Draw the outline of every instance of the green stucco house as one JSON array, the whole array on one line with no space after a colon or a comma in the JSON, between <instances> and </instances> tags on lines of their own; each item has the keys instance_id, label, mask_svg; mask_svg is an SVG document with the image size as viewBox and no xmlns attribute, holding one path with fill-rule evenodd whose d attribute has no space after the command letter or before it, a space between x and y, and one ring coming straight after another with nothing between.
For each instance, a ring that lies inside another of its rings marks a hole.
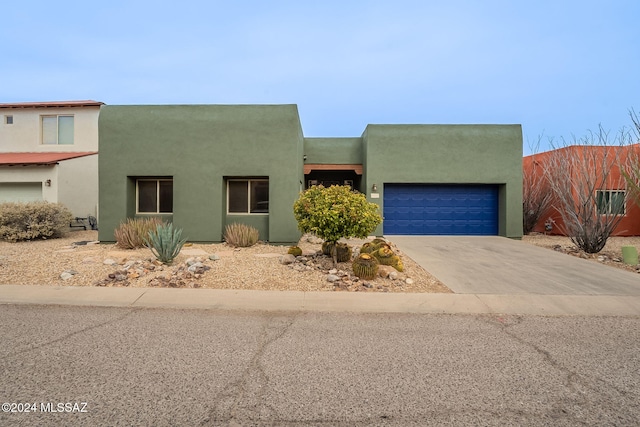
<instances>
[{"instance_id":1,"label":"green stucco house","mask_svg":"<svg viewBox=\"0 0 640 427\"><path fill-rule=\"evenodd\" d=\"M291 208L300 192L311 185L347 184L367 195L368 200L378 204L384 220L375 235L416 234L498 235L517 238L522 236L522 134L520 125L368 125L360 137L340 138L304 138L296 105L197 105L113 106L101 107L99 122L99 239L104 242L114 241L113 230L127 217L158 216L171 221L193 242L221 242L225 224L242 221L258 228L262 240L278 243L296 242L300 236Z\"/></svg>"}]
</instances>

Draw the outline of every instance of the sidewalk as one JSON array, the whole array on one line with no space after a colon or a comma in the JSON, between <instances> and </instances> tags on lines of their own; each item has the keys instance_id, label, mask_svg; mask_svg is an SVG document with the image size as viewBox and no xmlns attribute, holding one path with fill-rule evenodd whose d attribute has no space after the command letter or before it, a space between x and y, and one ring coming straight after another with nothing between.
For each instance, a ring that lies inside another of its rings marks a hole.
<instances>
[{"instance_id":1,"label":"sidewalk","mask_svg":"<svg viewBox=\"0 0 640 427\"><path fill-rule=\"evenodd\" d=\"M550 315L623 316L640 316L640 296L578 295L548 295L436 294L317 292L272 291L193 289L141 288L113 288L56 286L0 285L0 304L72 305L114 307L202 309L233 310L351 312L374 313L404 313Z\"/></svg>"}]
</instances>

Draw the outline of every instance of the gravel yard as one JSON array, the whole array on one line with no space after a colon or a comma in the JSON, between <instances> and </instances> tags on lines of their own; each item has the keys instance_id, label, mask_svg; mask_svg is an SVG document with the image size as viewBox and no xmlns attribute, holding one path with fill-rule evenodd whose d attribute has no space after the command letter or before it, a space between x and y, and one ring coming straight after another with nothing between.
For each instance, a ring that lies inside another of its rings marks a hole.
<instances>
[{"instance_id":1,"label":"gravel yard","mask_svg":"<svg viewBox=\"0 0 640 427\"><path fill-rule=\"evenodd\" d=\"M135 287L162 286L172 274L181 269L177 274L184 274L185 260L198 257L209 270L181 281L180 287L199 287L203 288L317 291L418 292L450 293L449 289L405 255L400 254L406 269L394 280L379 278L367 282L359 281L349 282L342 280L335 284L328 282L326 270L333 268L329 258L318 259L312 269L300 271L279 262L280 257L287 253L288 246L258 244L249 248L234 248L225 244L195 244L183 247L180 254L171 266L152 264L153 257L149 249L123 250L112 244L93 244L97 238L97 231L74 231L59 239L42 240L14 243L0 242L0 284L95 286L99 282L105 286L126 286ZM314 238L311 243L304 236L299 245L306 255L320 250L321 246ZM127 280L108 280L110 275L114 276L119 271L123 272L128 263L131 268L123 274ZM339 263L338 268L348 274L352 272L350 263ZM60 275L65 272L70 272L68 279L64 280ZM209 255L218 255L219 260L210 260ZM363 241L352 241L355 246ZM108 266L105 261L114 263ZM133 272L137 268L140 274Z\"/></svg>"},{"instance_id":2,"label":"gravel yard","mask_svg":"<svg viewBox=\"0 0 640 427\"><path fill-rule=\"evenodd\" d=\"M447 293L452 292L433 276L395 248L406 268L395 280L380 278L370 281L354 281L350 263L339 263L338 267L349 279L332 283L327 281L327 271L332 268L331 260L325 257L311 258L314 267L308 268L302 264L282 265L278 259L288 251L288 246L261 244L248 248L234 248L225 244L196 244L185 246L178 257L170 267L156 264L149 249L123 250L112 244L96 244L97 231L72 231L63 238L14 243L0 242L0 284L91 286L128 286L133 287L168 286L170 277L181 277L178 286L223 289L291 290L306 291L337 291ZM547 248L631 271L639 271L636 266L628 266L621 262L621 247L627 245L640 248L640 237L612 237L600 254L585 254L575 249L569 238L560 236L530 235L523 237L523 242ZM299 244L306 256L318 252L321 245L317 239L303 237ZM208 270L194 276L185 274L187 259L199 259ZM362 239L348 242L354 247L361 246ZM118 272L123 273L117 281L113 279ZM213 254L219 256L217 260L208 259ZM67 271L67 279L60 278Z\"/></svg>"},{"instance_id":3,"label":"gravel yard","mask_svg":"<svg viewBox=\"0 0 640 427\"><path fill-rule=\"evenodd\" d=\"M603 263L609 266L639 273L638 266L633 266L627 265L622 262L622 246L635 246L640 251L640 237L612 237L608 239L605 247L600 253L594 254L587 254L577 249L568 237L558 236L549 236L541 234L532 234L523 237L523 241L530 244L555 250L571 255L591 260L595 262Z\"/></svg>"}]
</instances>

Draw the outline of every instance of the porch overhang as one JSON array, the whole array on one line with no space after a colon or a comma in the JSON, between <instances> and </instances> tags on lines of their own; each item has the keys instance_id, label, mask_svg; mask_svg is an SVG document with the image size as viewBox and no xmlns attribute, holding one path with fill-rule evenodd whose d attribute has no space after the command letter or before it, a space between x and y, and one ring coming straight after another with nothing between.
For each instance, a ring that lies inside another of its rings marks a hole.
<instances>
[{"instance_id":1,"label":"porch overhang","mask_svg":"<svg viewBox=\"0 0 640 427\"><path fill-rule=\"evenodd\" d=\"M363 167L362 164L304 164L304 175L311 173L311 171L343 171L347 170L355 172L358 175L362 175L363 171Z\"/></svg>"}]
</instances>

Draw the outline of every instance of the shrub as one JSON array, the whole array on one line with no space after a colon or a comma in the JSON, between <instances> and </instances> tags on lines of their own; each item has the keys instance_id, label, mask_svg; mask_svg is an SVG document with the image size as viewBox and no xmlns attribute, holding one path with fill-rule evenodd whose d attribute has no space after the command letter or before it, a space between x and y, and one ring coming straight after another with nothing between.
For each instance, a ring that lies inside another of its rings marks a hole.
<instances>
[{"instance_id":1,"label":"shrub","mask_svg":"<svg viewBox=\"0 0 640 427\"><path fill-rule=\"evenodd\" d=\"M158 225L162 225L163 223L161 219L153 217L149 218L129 218L124 222L121 223L118 228L113 232L118 246L124 249L133 249L145 246L145 240L149 233L156 230Z\"/></svg>"},{"instance_id":2,"label":"shrub","mask_svg":"<svg viewBox=\"0 0 640 427\"><path fill-rule=\"evenodd\" d=\"M155 231L149 231L147 240L145 238L145 243L157 259L164 264L170 264L179 253L187 239L181 239L182 229L173 229L173 224L169 223L164 225L164 223L157 226Z\"/></svg>"},{"instance_id":3,"label":"shrub","mask_svg":"<svg viewBox=\"0 0 640 427\"><path fill-rule=\"evenodd\" d=\"M259 232L256 228L246 224L240 223L232 223L227 225L225 229L224 240L230 245L238 247L250 247L257 243L259 239Z\"/></svg>"},{"instance_id":4,"label":"shrub","mask_svg":"<svg viewBox=\"0 0 640 427\"><path fill-rule=\"evenodd\" d=\"M59 237L69 229L69 225L73 217L72 213L63 205L58 203L39 202L17 203L10 202L0 204L0 238L12 242L42 238L42 239Z\"/></svg>"},{"instance_id":5,"label":"shrub","mask_svg":"<svg viewBox=\"0 0 640 427\"><path fill-rule=\"evenodd\" d=\"M349 186L332 186L328 188L321 186L313 186L300 194L299 198L294 204L293 210L299 229L303 232L308 232L312 233L328 242L336 242L341 238L357 237L362 238L367 237L382 221L377 204L368 202L364 194L353 192ZM333 249L332 254L335 263L337 263L337 255Z\"/></svg>"}]
</instances>

